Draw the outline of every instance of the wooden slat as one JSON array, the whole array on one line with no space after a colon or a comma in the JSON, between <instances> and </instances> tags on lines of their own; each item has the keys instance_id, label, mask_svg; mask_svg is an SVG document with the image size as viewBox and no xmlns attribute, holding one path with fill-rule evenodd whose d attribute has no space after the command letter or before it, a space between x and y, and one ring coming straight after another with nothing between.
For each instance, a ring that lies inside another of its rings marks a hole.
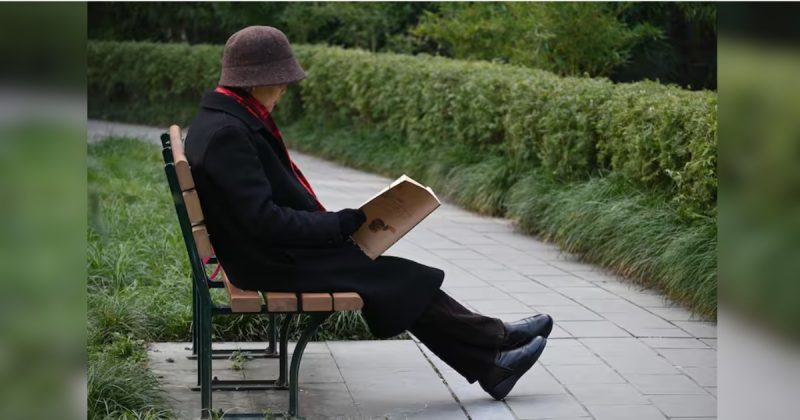
<instances>
[{"instance_id":1,"label":"wooden slat","mask_svg":"<svg viewBox=\"0 0 800 420\"><path fill-rule=\"evenodd\" d=\"M333 299L333 311L349 311L362 309L363 305L363 301L358 293L352 292L339 292L335 293L332 293Z\"/></svg>"},{"instance_id":2,"label":"wooden slat","mask_svg":"<svg viewBox=\"0 0 800 420\"><path fill-rule=\"evenodd\" d=\"M171 145L173 152L173 156L175 153L176 147L180 150L180 154L183 155L183 147L181 139L181 130L179 126L174 124L168 128L170 139Z\"/></svg>"},{"instance_id":3,"label":"wooden slat","mask_svg":"<svg viewBox=\"0 0 800 420\"><path fill-rule=\"evenodd\" d=\"M229 296L231 311L238 313L245 313L260 312L262 300L259 293L255 291L246 291L238 288L230 282L224 270L222 270L222 275L224 284Z\"/></svg>"},{"instance_id":4,"label":"wooden slat","mask_svg":"<svg viewBox=\"0 0 800 420\"><path fill-rule=\"evenodd\" d=\"M298 301L295 293L275 292L263 292L264 298L267 303L267 308L268 312L297 312L298 308Z\"/></svg>"},{"instance_id":5,"label":"wooden slat","mask_svg":"<svg viewBox=\"0 0 800 420\"><path fill-rule=\"evenodd\" d=\"M195 185L191 174L191 170L187 160L183 159L185 160L175 161L175 168L179 183L182 191L186 191L194 189Z\"/></svg>"},{"instance_id":6,"label":"wooden slat","mask_svg":"<svg viewBox=\"0 0 800 420\"><path fill-rule=\"evenodd\" d=\"M213 249L211 245L210 239L204 225L199 225L192 228L192 232L196 245L198 253L201 258L210 258L213 254Z\"/></svg>"},{"instance_id":7,"label":"wooden slat","mask_svg":"<svg viewBox=\"0 0 800 420\"><path fill-rule=\"evenodd\" d=\"M190 222L193 226L202 223L204 219L203 213L201 207L200 201L198 196L196 190L189 191L183 192L183 197L189 218Z\"/></svg>"},{"instance_id":8,"label":"wooden slat","mask_svg":"<svg viewBox=\"0 0 800 420\"><path fill-rule=\"evenodd\" d=\"M181 190L186 191L194 189L195 185L191 173L189 164L185 154L184 144L181 135L180 127L176 125L171 125L169 129L171 148L176 172Z\"/></svg>"},{"instance_id":9,"label":"wooden slat","mask_svg":"<svg viewBox=\"0 0 800 420\"><path fill-rule=\"evenodd\" d=\"M319 312L330 311L333 309L332 300L332 296L328 293L301 293L302 309L305 312Z\"/></svg>"}]
</instances>

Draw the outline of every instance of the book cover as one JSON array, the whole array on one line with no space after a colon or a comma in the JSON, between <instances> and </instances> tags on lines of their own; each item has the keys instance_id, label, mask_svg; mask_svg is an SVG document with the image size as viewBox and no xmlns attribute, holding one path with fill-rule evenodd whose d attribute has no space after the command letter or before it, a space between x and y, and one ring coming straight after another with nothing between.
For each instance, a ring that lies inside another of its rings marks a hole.
<instances>
[{"instance_id":1,"label":"book cover","mask_svg":"<svg viewBox=\"0 0 800 420\"><path fill-rule=\"evenodd\" d=\"M351 237L356 244L373 260L382 254L432 212L442 204L431 188L422 185L404 174L359 207L366 213L366 221Z\"/></svg>"}]
</instances>

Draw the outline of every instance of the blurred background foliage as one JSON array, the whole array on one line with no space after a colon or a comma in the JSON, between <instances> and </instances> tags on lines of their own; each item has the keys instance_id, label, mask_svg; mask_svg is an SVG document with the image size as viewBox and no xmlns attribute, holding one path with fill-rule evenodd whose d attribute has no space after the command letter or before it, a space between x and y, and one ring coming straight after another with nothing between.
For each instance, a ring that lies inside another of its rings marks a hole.
<instances>
[{"instance_id":1,"label":"blurred background foliage","mask_svg":"<svg viewBox=\"0 0 800 420\"><path fill-rule=\"evenodd\" d=\"M453 58L497 61L549 70L562 75L601 76L620 82L648 79L677 84L689 89L716 89L716 6L710 3L608 3L416 2L412 3L390 2L296 2L210 3L90 3L88 7L90 40L127 40L223 44L232 32L249 25L268 25L281 28L293 43L324 43L350 48L399 53L440 55Z\"/></svg>"},{"instance_id":2,"label":"blurred background foliage","mask_svg":"<svg viewBox=\"0 0 800 420\"><path fill-rule=\"evenodd\" d=\"M86 306L84 257L85 213L85 97L86 3L37 4L0 3L0 53L4 57L0 70L0 190L3 194L3 203L0 207L0 263L3 267L1 285L4 293L0 299L0 419L66 419L85 418L85 310Z\"/></svg>"}]
</instances>

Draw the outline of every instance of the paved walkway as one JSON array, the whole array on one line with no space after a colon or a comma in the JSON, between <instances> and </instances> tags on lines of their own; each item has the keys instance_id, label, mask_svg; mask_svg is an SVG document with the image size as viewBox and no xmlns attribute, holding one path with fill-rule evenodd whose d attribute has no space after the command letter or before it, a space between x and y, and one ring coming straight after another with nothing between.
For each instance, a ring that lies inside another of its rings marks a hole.
<instances>
[{"instance_id":1,"label":"paved walkway","mask_svg":"<svg viewBox=\"0 0 800 420\"><path fill-rule=\"evenodd\" d=\"M660 294L633 286L606 272L533 237L518 233L508 220L476 215L446 202L388 252L445 270L444 289L471 309L510 321L538 312L550 313L557 323L541 361L520 381L505 402L494 402L475 384L471 385L421 346L409 341L316 344L321 359L335 361L339 369L342 386L305 384L307 391L316 395L320 403L313 409L313 417L411 417L496 419L551 419L644 420L674 418L716 418L716 325L693 318L690 312L665 300ZM332 210L359 205L392 180L363 172L293 151L292 155L309 179L325 206ZM111 130L157 142L158 129L89 121L89 139L97 139ZM374 367L355 369L340 360L364 359L377 356ZM352 402L352 411L334 409L342 402L334 394ZM303 367L304 375L315 375L311 357Z\"/></svg>"}]
</instances>

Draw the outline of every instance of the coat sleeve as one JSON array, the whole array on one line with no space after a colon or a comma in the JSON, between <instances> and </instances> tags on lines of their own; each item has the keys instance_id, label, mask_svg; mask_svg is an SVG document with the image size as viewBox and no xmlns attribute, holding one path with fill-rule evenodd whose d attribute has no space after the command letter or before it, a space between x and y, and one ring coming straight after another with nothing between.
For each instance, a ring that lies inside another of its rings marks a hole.
<instances>
[{"instance_id":1,"label":"coat sleeve","mask_svg":"<svg viewBox=\"0 0 800 420\"><path fill-rule=\"evenodd\" d=\"M234 217L257 239L271 245L323 246L344 241L339 226L338 216L335 212L319 211L311 212L277 205L273 200L271 185L265 174L255 149L248 139L247 133L236 127L228 126L220 129L212 136L203 160L204 171L227 202L227 208L234 213Z\"/></svg>"}]
</instances>

